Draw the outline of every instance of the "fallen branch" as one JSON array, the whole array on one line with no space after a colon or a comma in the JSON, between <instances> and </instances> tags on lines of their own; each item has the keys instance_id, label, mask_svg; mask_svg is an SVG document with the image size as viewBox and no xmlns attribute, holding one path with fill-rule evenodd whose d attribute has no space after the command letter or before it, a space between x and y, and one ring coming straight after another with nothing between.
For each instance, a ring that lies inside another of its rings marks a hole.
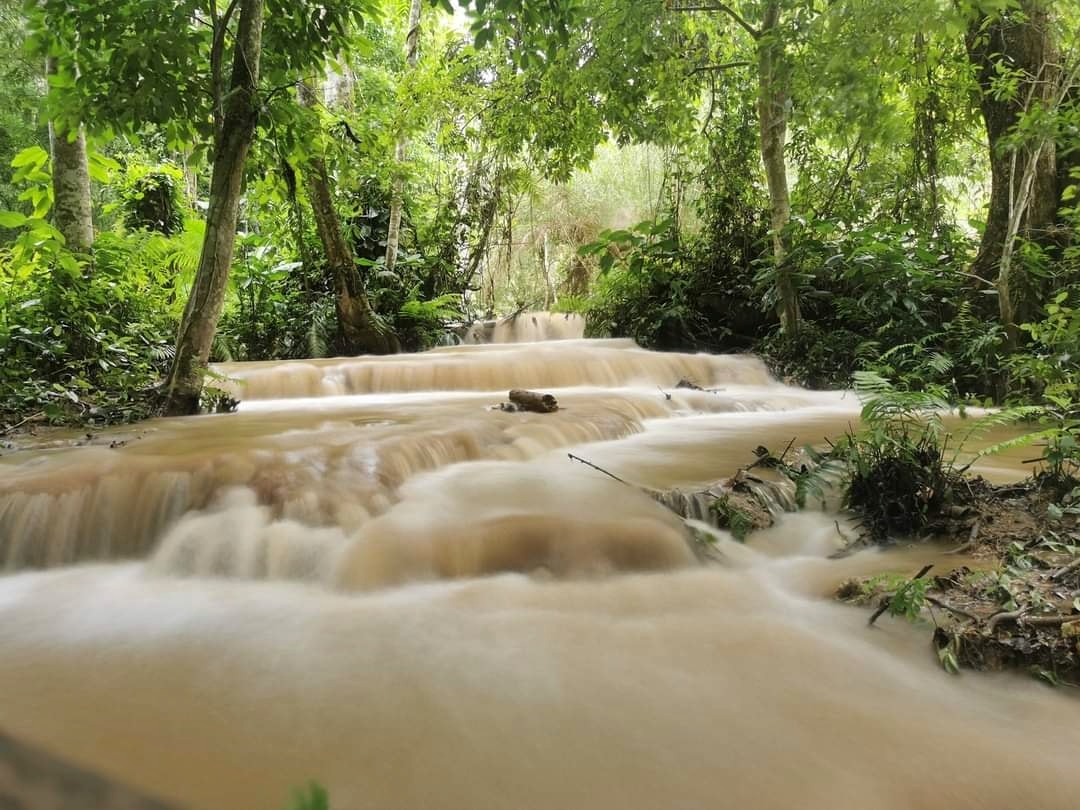
<instances>
[{"instance_id":1,"label":"fallen branch","mask_svg":"<svg viewBox=\"0 0 1080 810\"><path fill-rule=\"evenodd\" d=\"M978 622L980 618L973 614L951 605L935 597L927 595L925 598L927 602L948 612L974 622Z\"/></svg>"},{"instance_id":2,"label":"fallen branch","mask_svg":"<svg viewBox=\"0 0 1080 810\"><path fill-rule=\"evenodd\" d=\"M623 479L612 473L593 463L575 455L572 453L567 453L568 457L572 460L576 461L602 473L619 482L629 486L634 486Z\"/></svg>"},{"instance_id":3,"label":"fallen branch","mask_svg":"<svg viewBox=\"0 0 1080 810\"><path fill-rule=\"evenodd\" d=\"M39 421L44 415L44 411L40 411L25 418L19 422L10 426L5 427L3 431L0 431L0 435L7 435L13 432L26 423L33 421Z\"/></svg>"},{"instance_id":4,"label":"fallen branch","mask_svg":"<svg viewBox=\"0 0 1080 810\"><path fill-rule=\"evenodd\" d=\"M1080 568L1080 557L1079 557L1067 565L1059 569L1050 575L1050 579L1053 581L1059 581L1069 574L1074 572Z\"/></svg>"},{"instance_id":5,"label":"fallen branch","mask_svg":"<svg viewBox=\"0 0 1080 810\"><path fill-rule=\"evenodd\" d=\"M967 540L962 544L956 548L945 553L949 554L959 554L968 551L974 546L980 527L981 520L976 520L972 526Z\"/></svg>"},{"instance_id":6,"label":"fallen branch","mask_svg":"<svg viewBox=\"0 0 1080 810\"><path fill-rule=\"evenodd\" d=\"M1063 615L1035 616L1026 616L1020 619L1017 623L1033 626L1053 626L1075 622L1080 622L1080 614L1067 614Z\"/></svg>"},{"instance_id":7,"label":"fallen branch","mask_svg":"<svg viewBox=\"0 0 1080 810\"><path fill-rule=\"evenodd\" d=\"M853 539L848 536L842 529L840 525L838 520L834 520L834 525L838 534L845 543L849 545L853 542Z\"/></svg>"},{"instance_id":8,"label":"fallen branch","mask_svg":"<svg viewBox=\"0 0 1080 810\"><path fill-rule=\"evenodd\" d=\"M1007 621L1019 621L1026 612L1026 608L1013 611L996 613L987 620L986 633L993 633L999 623Z\"/></svg>"},{"instance_id":9,"label":"fallen branch","mask_svg":"<svg viewBox=\"0 0 1080 810\"><path fill-rule=\"evenodd\" d=\"M1019 625L1040 626L1057 626L1074 622L1080 622L1080 614L1065 614L1029 616L1027 608L1019 610L995 614L988 620L986 629L988 633L992 633L998 624L1007 621L1014 621Z\"/></svg>"}]
</instances>

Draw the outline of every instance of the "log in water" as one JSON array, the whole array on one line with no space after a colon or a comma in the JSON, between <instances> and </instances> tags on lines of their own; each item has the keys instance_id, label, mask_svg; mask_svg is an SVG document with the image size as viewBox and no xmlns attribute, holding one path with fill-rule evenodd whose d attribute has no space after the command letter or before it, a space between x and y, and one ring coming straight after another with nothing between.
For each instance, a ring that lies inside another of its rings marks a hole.
<instances>
[{"instance_id":1,"label":"log in water","mask_svg":"<svg viewBox=\"0 0 1080 810\"><path fill-rule=\"evenodd\" d=\"M543 344L476 346L406 357L234 366L229 370L253 392L236 414L154 422L99 437L90 446L27 450L0 458L0 669L0 731L183 808L283 808L292 789L316 778L329 789L335 808L594 810L674 808L1072 809L1080 786L1076 700L1016 676L944 675L921 632L889 619L868 631L863 612L831 603L830 587L850 576L958 562L929 548L828 560L841 543L832 515L791 514L744 546L720 537L721 564L702 565L688 547L682 523L639 490L702 487L746 465L759 443L776 450L838 434L857 418L858 401L842 392L817 394L775 384L755 359L647 353L625 342L561 341ZM489 411L514 385L553 393L561 409L548 415ZM626 484L567 458L567 451L613 473ZM683 376L714 392L674 388ZM1019 473L1008 459L993 471L998 478ZM0 767L0 786L19 775Z\"/></svg>"}]
</instances>

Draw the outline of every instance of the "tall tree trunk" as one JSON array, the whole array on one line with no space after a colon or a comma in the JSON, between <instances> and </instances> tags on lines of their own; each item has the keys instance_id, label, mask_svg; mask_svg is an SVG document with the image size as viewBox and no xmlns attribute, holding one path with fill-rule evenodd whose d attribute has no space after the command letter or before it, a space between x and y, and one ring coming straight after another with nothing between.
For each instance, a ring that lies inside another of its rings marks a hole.
<instances>
[{"instance_id":1,"label":"tall tree trunk","mask_svg":"<svg viewBox=\"0 0 1080 810\"><path fill-rule=\"evenodd\" d=\"M769 0L766 6L760 31L757 37L759 80L758 112L760 133L760 146L770 200L770 215L779 317L783 331L790 336L800 329L801 311L790 268L786 266L787 247L783 233L790 220L791 208L785 153L788 107L790 102L789 79L790 72L784 45L779 29L781 6L780 0Z\"/></svg>"},{"instance_id":2,"label":"tall tree trunk","mask_svg":"<svg viewBox=\"0 0 1080 810\"><path fill-rule=\"evenodd\" d=\"M183 172L184 182L185 196L188 208L193 210L197 209L198 193L198 171L196 166L192 164L192 150L185 148L180 153L180 160Z\"/></svg>"},{"instance_id":3,"label":"tall tree trunk","mask_svg":"<svg viewBox=\"0 0 1080 810\"><path fill-rule=\"evenodd\" d=\"M53 205L53 223L64 238L66 247L73 252L85 254L90 252L94 238L89 171L84 130L80 126L74 134L65 128L61 129L55 122L49 122L49 137L52 169ZM58 65L56 57L48 57L46 63L46 74L51 76L56 74Z\"/></svg>"},{"instance_id":4,"label":"tall tree trunk","mask_svg":"<svg viewBox=\"0 0 1080 810\"><path fill-rule=\"evenodd\" d=\"M942 103L936 80L934 63L930 55L928 38L924 32L920 31L915 34L913 45L913 58L916 80L913 90L913 113L912 170L914 191L921 199L925 192L926 200L919 209L926 217L926 221L935 232L940 225L942 213L938 188L940 168L938 149L938 132L942 115Z\"/></svg>"},{"instance_id":5,"label":"tall tree trunk","mask_svg":"<svg viewBox=\"0 0 1080 810\"><path fill-rule=\"evenodd\" d=\"M396 336L379 318L371 306L355 264L351 249L343 234L333 202L328 171L324 160L316 155L309 162L304 173L309 197L317 230L334 283L336 311L342 342L342 350L348 354L388 354L400 351L400 345ZM316 102L314 90L309 84L301 83L298 89L303 106L313 107Z\"/></svg>"},{"instance_id":6,"label":"tall tree trunk","mask_svg":"<svg viewBox=\"0 0 1080 810\"><path fill-rule=\"evenodd\" d=\"M1016 322L1028 312L1013 271L1012 258L1016 236L1040 240L1054 231L1058 201L1056 150L1052 142L1028 143L1012 148L1007 141L1025 111L1048 101L1060 84L1055 50L1047 4L1041 0L1022 0L1020 13L1010 11L994 17L979 14L970 21L965 41L969 61L976 70L980 90L980 106L987 134L991 167L991 194L987 218L978 253L970 269L971 274L997 285L1000 316L1012 342L1017 338ZM1006 95L996 91L1002 68L1020 75L1015 92Z\"/></svg>"},{"instance_id":7,"label":"tall tree trunk","mask_svg":"<svg viewBox=\"0 0 1080 810\"><path fill-rule=\"evenodd\" d=\"M386 257L385 262L387 270L392 272L395 267L399 248L404 189L404 177L401 170L407 158L408 144L408 136L403 132L398 137L395 152L395 175L393 183L387 238ZM422 0L412 0L410 10L406 43L406 60L409 71L415 69L418 59L418 53Z\"/></svg>"},{"instance_id":8,"label":"tall tree trunk","mask_svg":"<svg viewBox=\"0 0 1080 810\"><path fill-rule=\"evenodd\" d=\"M260 65L264 0L239 0L239 16L229 90L222 101L220 123L215 133L214 158L205 233L199 265L179 329L174 360L166 384L165 414L171 415L196 414L215 331L222 311L234 250L245 162L255 131L259 108L257 93Z\"/></svg>"},{"instance_id":9,"label":"tall tree trunk","mask_svg":"<svg viewBox=\"0 0 1080 810\"><path fill-rule=\"evenodd\" d=\"M542 235L539 247L539 259L545 285L545 293L544 310L547 311L558 303L557 291L551 266L549 247L549 237L546 229Z\"/></svg>"}]
</instances>

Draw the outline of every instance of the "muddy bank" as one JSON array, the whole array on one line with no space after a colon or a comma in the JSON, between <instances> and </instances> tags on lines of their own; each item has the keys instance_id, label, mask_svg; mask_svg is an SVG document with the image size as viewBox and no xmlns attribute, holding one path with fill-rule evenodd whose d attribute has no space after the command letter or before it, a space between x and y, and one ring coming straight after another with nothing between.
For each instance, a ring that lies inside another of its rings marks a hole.
<instances>
[{"instance_id":1,"label":"muddy bank","mask_svg":"<svg viewBox=\"0 0 1080 810\"><path fill-rule=\"evenodd\" d=\"M873 621L911 620L926 626L943 666L952 672L960 668L991 671L1023 670L1054 684L1080 685L1080 525L1069 495L1031 480L1013 485L994 487L979 479L969 482L969 498L935 520L935 539L955 542L955 552L974 562L950 570L940 567L850 580L842 584L836 595L843 601L875 608Z\"/></svg>"}]
</instances>

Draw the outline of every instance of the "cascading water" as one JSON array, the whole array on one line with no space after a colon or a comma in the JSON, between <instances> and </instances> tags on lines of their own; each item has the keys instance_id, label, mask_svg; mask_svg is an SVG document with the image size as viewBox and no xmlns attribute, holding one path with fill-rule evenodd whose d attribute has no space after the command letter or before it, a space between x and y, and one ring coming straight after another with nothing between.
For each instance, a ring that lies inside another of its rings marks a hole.
<instances>
[{"instance_id":1,"label":"cascading water","mask_svg":"<svg viewBox=\"0 0 1080 810\"><path fill-rule=\"evenodd\" d=\"M315 778L328 788L336 808L823 808L1073 808L1080 778L1071 753L1080 741L1073 700L1014 677L943 676L921 633L894 622L869 631L863 613L831 603L826 593L845 577L952 560L925 549L827 559L841 544L832 515L791 514L744 546L721 537L719 563L701 564L688 545L682 523L640 489L694 491L732 474L759 444L777 450L839 434L858 417L853 396L781 387L754 358L650 353L626 341L566 340L535 344L470 346L399 357L222 366L244 401L236 414L152 422L114 434L112 444L17 452L0 460L0 681L0 731L186 808L282 808L291 789ZM554 414L509 413L493 408L512 386L551 391L562 407ZM624 481L566 458L569 451ZM710 391L675 388L683 377ZM1017 475L1005 461L993 474Z\"/></svg>"},{"instance_id":2,"label":"cascading water","mask_svg":"<svg viewBox=\"0 0 1080 810\"><path fill-rule=\"evenodd\" d=\"M544 312L520 312L514 315L500 319L476 322L463 331L462 342L466 344L517 343L580 338L584 337L585 329L585 319L580 315L567 313L559 314Z\"/></svg>"}]
</instances>

